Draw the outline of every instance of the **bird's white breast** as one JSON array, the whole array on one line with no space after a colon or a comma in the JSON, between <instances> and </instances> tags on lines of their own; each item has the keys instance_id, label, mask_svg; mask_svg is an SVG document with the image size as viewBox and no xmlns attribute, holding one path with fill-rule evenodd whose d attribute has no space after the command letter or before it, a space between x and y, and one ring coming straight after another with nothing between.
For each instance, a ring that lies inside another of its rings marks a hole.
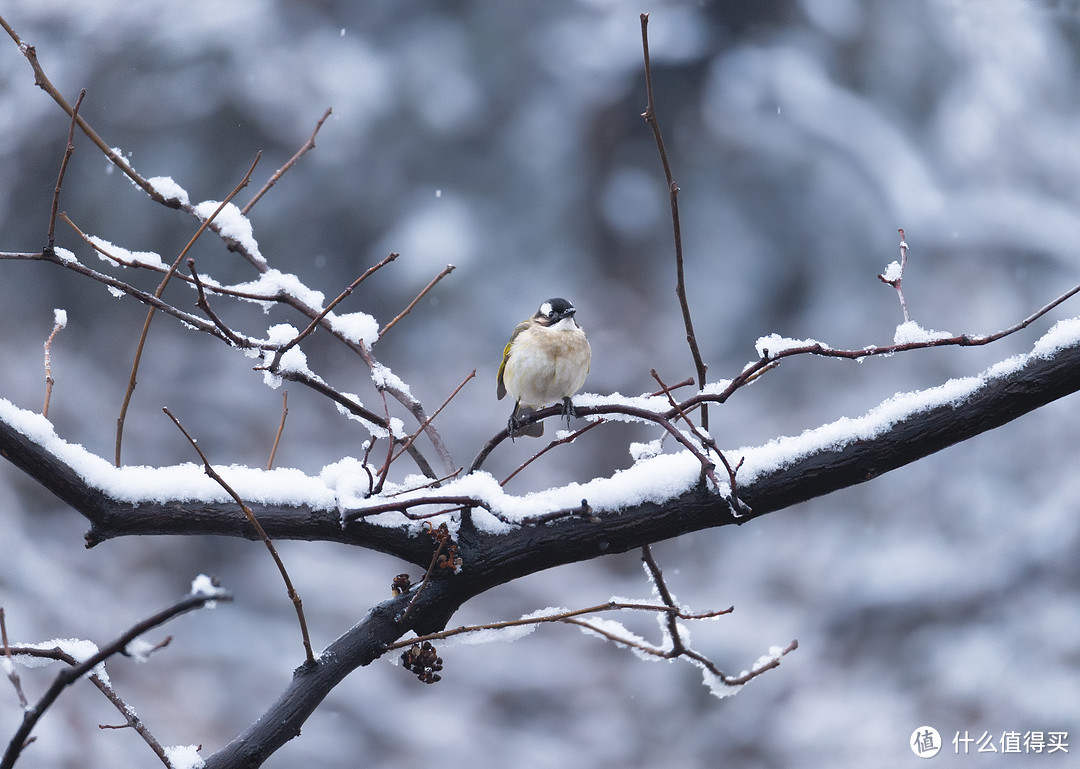
<instances>
[{"instance_id":1,"label":"bird's white breast","mask_svg":"<svg viewBox=\"0 0 1080 769\"><path fill-rule=\"evenodd\" d=\"M591 351L585 333L568 317L550 327L533 326L521 332L512 347L504 375L504 381L507 392L523 405L537 408L556 403L576 393L584 383L590 365Z\"/></svg>"}]
</instances>

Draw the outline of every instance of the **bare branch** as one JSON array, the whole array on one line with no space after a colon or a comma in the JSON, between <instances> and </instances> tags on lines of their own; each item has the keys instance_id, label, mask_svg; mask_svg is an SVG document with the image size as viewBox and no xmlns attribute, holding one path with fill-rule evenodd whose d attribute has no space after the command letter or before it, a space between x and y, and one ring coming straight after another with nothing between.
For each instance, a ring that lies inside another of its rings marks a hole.
<instances>
[{"instance_id":1,"label":"bare branch","mask_svg":"<svg viewBox=\"0 0 1080 769\"><path fill-rule=\"evenodd\" d=\"M71 114L72 119L69 128L66 147L60 167L52 201L47 236L47 249L52 250L55 244L55 226L60 194L69 161L74 151L74 131L79 109L87 90L82 89L76 101Z\"/></svg>"},{"instance_id":2,"label":"bare branch","mask_svg":"<svg viewBox=\"0 0 1080 769\"><path fill-rule=\"evenodd\" d=\"M477 369L473 369L466 377L451 393L446 399L424 423L402 443L402 447L398 453L394 458L395 461L406 451L410 448L415 440L427 427L445 408L456 395L463 389L465 385L475 377Z\"/></svg>"},{"instance_id":3,"label":"bare branch","mask_svg":"<svg viewBox=\"0 0 1080 769\"><path fill-rule=\"evenodd\" d=\"M283 562L271 540L251 509L227 482L214 470L206 456L197 443L168 408L163 408L164 412L174 423L196 452L203 464L205 473L217 483L240 506L249 522L265 545L276 565L287 589L287 593L295 608L302 636L306 657L306 664L314 665L315 661L303 610L301 598L295 589Z\"/></svg>"},{"instance_id":4,"label":"bare branch","mask_svg":"<svg viewBox=\"0 0 1080 769\"><path fill-rule=\"evenodd\" d=\"M878 279L884 283L893 287L897 292L903 315L904 322L907 323L910 319L902 286L902 279L906 269L908 248L907 244L905 240L904 229L898 229L900 240L899 246L901 258L895 276L883 273L878 275Z\"/></svg>"},{"instance_id":5,"label":"bare branch","mask_svg":"<svg viewBox=\"0 0 1080 769\"><path fill-rule=\"evenodd\" d=\"M117 422L115 446L115 465L120 468L123 432L126 416L136 384L138 369L155 310L152 306L147 315L138 342L127 386ZM205 219L174 261L155 292L154 297L160 299L170 279L187 253L201 235L231 200L237 194L248 184L251 176L261 156L259 152L241 181L209 217Z\"/></svg>"},{"instance_id":6,"label":"bare branch","mask_svg":"<svg viewBox=\"0 0 1080 769\"><path fill-rule=\"evenodd\" d=\"M423 297L443 278L450 274L456 267L448 264L436 277L431 280L417 296L402 312L383 327L379 332L380 338L410 312Z\"/></svg>"},{"instance_id":7,"label":"bare branch","mask_svg":"<svg viewBox=\"0 0 1080 769\"><path fill-rule=\"evenodd\" d=\"M179 615L217 601L231 600L231 595L223 591L191 593L171 606L137 623L96 653L59 673L45 693L35 705L25 710L22 722L12 738L0 760L0 769L11 769L14 765L26 744L34 727L39 719L56 700L65 688L89 673L98 665L113 656L124 651L131 642L148 631L165 623Z\"/></svg>"},{"instance_id":8,"label":"bare branch","mask_svg":"<svg viewBox=\"0 0 1080 769\"><path fill-rule=\"evenodd\" d=\"M46 378L46 392L42 411L42 415L47 418L54 382L51 365L52 358L51 347L59 331L65 327L67 320L65 310L56 309L54 312L54 325L52 331L44 344L44 362Z\"/></svg>"},{"instance_id":9,"label":"bare branch","mask_svg":"<svg viewBox=\"0 0 1080 769\"><path fill-rule=\"evenodd\" d=\"M267 465L267 470L272 469L276 453L285 424L288 413L287 390L284 390L282 394L282 408L281 417L278 428L276 432Z\"/></svg>"},{"instance_id":10,"label":"bare branch","mask_svg":"<svg viewBox=\"0 0 1080 769\"><path fill-rule=\"evenodd\" d=\"M306 143L280 168L276 171L264 185L241 210L242 214L246 216L255 204L279 181L281 177L297 163L304 154L315 148L315 138L325 122L332 113L332 108L328 108L318 121L315 128Z\"/></svg>"},{"instance_id":11,"label":"bare branch","mask_svg":"<svg viewBox=\"0 0 1080 769\"><path fill-rule=\"evenodd\" d=\"M13 664L13 653L9 644L6 625L4 608L0 605L0 640L2 640L3 650L4 655L8 661L8 677L16 693L20 706L24 711L28 708L29 704L24 692L17 672Z\"/></svg>"},{"instance_id":12,"label":"bare branch","mask_svg":"<svg viewBox=\"0 0 1080 769\"><path fill-rule=\"evenodd\" d=\"M697 382L699 389L704 387L706 382L707 367L702 358L697 342L685 288L684 265L678 203L679 188L673 178L658 120L653 92L651 64L648 39L648 13L642 13L640 17L643 55L647 97L647 107L642 115L652 130L662 164L668 188L673 229L677 278L676 291L680 305L687 339L697 374ZM702 426L707 432L709 428L708 410L703 407L702 414Z\"/></svg>"}]
</instances>

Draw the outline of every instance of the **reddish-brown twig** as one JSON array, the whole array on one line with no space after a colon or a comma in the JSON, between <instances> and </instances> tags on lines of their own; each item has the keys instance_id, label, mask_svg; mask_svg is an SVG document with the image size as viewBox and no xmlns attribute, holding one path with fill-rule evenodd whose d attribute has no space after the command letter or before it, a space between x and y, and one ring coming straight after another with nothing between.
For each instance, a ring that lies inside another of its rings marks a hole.
<instances>
[{"instance_id":1,"label":"reddish-brown twig","mask_svg":"<svg viewBox=\"0 0 1080 769\"><path fill-rule=\"evenodd\" d=\"M676 291L680 304L687 340L695 366L698 388L703 388L706 382L707 367L703 360L697 342L685 288L684 265L678 204L678 196L679 188L673 178L658 120L653 92L651 64L647 31L649 17L649 13L642 13L640 17L647 99L646 110L642 115L652 130L662 164L668 188L673 229L677 278L676 283ZM709 428L708 410L702 408L702 426L707 432Z\"/></svg>"},{"instance_id":2,"label":"reddish-brown twig","mask_svg":"<svg viewBox=\"0 0 1080 769\"><path fill-rule=\"evenodd\" d=\"M386 258L369 268L348 286L332 301L312 319L308 326L295 337L276 351L275 360L279 359L286 352L315 331L331 311L346 298L368 277L382 267L398 258L399 253L390 253ZM273 370L273 363L270 370Z\"/></svg>"},{"instance_id":3,"label":"reddish-brown twig","mask_svg":"<svg viewBox=\"0 0 1080 769\"><path fill-rule=\"evenodd\" d=\"M297 163L304 154L315 148L315 138L325 122L332 113L332 108L328 108L318 121L315 128L307 141L282 167L277 170L263 186L241 210L242 214L246 216L252 208L280 179L283 175Z\"/></svg>"},{"instance_id":4,"label":"reddish-brown twig","mask_svg":"<svg viewBox=\"0 0 1080 769\"><path fill-rule=\"evenodd\" d=\"M267 470L272 469L279 444L284 428L288 413L287 390L283 390L281 418L277 429L271 450L267 465Z\"/></svg>"},{"instance_id":5,"label":"reddish-brown twig","mask_svg":"<svg viewBox=\"0 0 1080 769\"><path fill-rule=\"evenodd\" d=\"M450 402L476 374L476 369L473 369L466 377L451 393L437 409L411 434L402 442L402 446L393 459L395 461L405 452L411 447L420 434L424 432L428 426L446 407ZM457 470L452 474L457 474Z\"/></svg>"},{"instance_id":6,"label":"reddish-brown twig","mask_svg":"<svg viewBox=\"0 0 1080 769\"><path fill-rule=\"evenodd\" d=\"M44 345L44 362L46 378L46 389L44 402L42 411L42 415L47 418L54 381L51 364L52 358L51 347L59 331L65 327L67 320L65 311L58 309L54 311L54 325L52 330Z\"/></svg>"},{"instance_id":7,"label":"reddish-brown twig","mask_svg":"<svg viewBox=\"0 0 1080 769\"><path fill-rule=\"evenodd\" d=\"M231 600L231 595L223 591L217 591L213 594L205 593L189 594L171 606L135 624L111 642L87 658L78 660L60 650L50 655L39 655L62 660L70 666L59 672L49 687L36 703L24 710L22 721L0 759L0 769L11 769L17 761L22 750L31 740L30 735L39 720L65 689L84 676L89 676L104 693L103 682L92 670L116 654L123 653L134 640L153 629L184 613L200 608L212 602ZM119 705L121 712L130 711L126 705ZM164 752L159 749L154 750L164 759ZM145 740L149 733L140 732ZM152 748L157 743L148 741ZM17 649L20 654L27 650Z\"/></svg>"},{"instance_id":8,"label":"reddish-brown twig","mask_svg":"<svg viewBox=\"0 0 1080 769\"><path fill-rule=\"evenodd\" d=\"M55 245L55 226L59 203L59 199L68 164L75 148L74 143L74 132L80 106L86 94L86 90L82 89L72 109L71 118L64 155L60 167L52 201L47 236L47 249L52 250Z\"/></svg>"},{"instance_id":9,"label":"reddish-brown twig","mask_svg":"<svg viewBox=\"0 0 1080 769\"><path fill-rule=\"evenodd\" d=\"M386 651L407 647L417 642L441 640L465 634L491 630L501 630L516 627L562 622L570 624L573 619L589 614L613 611L642 611L663 613L676 618L687 620L708 619L725 615L731 612L731 608L715 611L696 613L686 613L677 608L642 602L609 601L598 605L544 615L454 628L397 641L386 646Z\"/></svg>"},{"instance_id":10,"label":"reddish-brown twig","mask_svg":"<svg viewBox=\"0 0 1080 769\"><path fill-rule=\"evenodd\" d=\"M899 246L901 258L898 272L895 276L883 274L877 276L879 280L893 287L897 292L903 315L904 322L907 323L910 319L902 286L902 279L906 268L908 248L905 238L904 230L901 227L898 231L900 238L900 242Z\"/></svg>"},{"instance_id":11,"label":"reddish-brown twig","mask_svg":"<svg viewBox=\"0 0 1080 769\"><path fill-rule=\"evenodd\" d=\"M140 335L121 409L118 418L115 445L115 465L120 468L123 432L126 416L136 384L138 369L155 311L153 306L148 312ZM201 225L179 254L159 284L154 296L160 300L170 279L187 253L202 234L224 208L249 182L251 176L261 156L260 150L242 180Z\"/></svg>"},{"instance_id":12,"label":"reddish-brown twig","mask_svg":"<svg viewBox=\"0 0 1080 769\"><path fill-rule=\"evenodd\" d=\"M560 438L554 439L546 446L535 453L500 482L500 486L504 486L517 475L542 456L558 446L568 444L574 442L579 436L600 425L605 423L605 419L598 419L589 423L584 427L578 429Z\"/></svg>"},{"instance_id":13,"label":"reddish-brown twig","mask_svg":"<svg viewBox=\"0 0 1080 769\"><path fill-rule=\"evenodd\" d=\"M378 334L380 338L410 312L429 291L440 281L455 269L455 265L447 265L443 270L424 287L412 302L400 313L383 327Z\"/></svg>"},{"instance_id":14,"label":"reddish-brown twig","mask_svg":"<svg viewBox=\"0 0 1080 769\"><path fill-rule=\"evenodd\" d=\"M302 636L307 665L314 665L315 661L300 596L295 589L286 568L273 543L251 509L221 475L214 470L198 443L186 430L175 415L166 407L162 410L173 422L187 440L198 455L203 464L204 472L222 488L237 504L254 530L269 552L278 569L286 587L288 596L295 608Z\"/></svg>"}]
</instances>

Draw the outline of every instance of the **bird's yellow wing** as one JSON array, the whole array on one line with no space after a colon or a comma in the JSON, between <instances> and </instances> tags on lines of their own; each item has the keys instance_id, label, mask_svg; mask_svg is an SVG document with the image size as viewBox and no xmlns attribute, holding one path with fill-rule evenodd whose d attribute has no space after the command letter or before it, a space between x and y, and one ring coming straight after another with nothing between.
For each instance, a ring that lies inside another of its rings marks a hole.
<instances>
[{"instance_id":1,"label":"bird's yellow wing","mask_svg":"<svg viewBox=\"0 0 1080 769\"><path fill-rule=\"evenodd\" d=\"M511 349L517 336L529 327L530 320L526 320L518 324L504 348L501 364L497 376L497 399L501 400L507 393L504 381L504 373Z\"/></svg>"}]
</instances>

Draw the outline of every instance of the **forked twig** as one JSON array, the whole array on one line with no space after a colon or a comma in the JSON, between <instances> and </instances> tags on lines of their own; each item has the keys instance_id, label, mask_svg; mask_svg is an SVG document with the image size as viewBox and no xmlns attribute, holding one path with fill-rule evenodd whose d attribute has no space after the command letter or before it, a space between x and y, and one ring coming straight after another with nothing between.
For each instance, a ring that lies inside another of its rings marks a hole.
<instances>
[{"instance_id":1,"label":"forked twig","mask_svg":"<svg viewBox=\"0 0 1080 769\"><path fill-rule=\"evenodd\" d=\"M121 653L138 637L179 615L217 601L231 600L231 595L223 591L211 593L191 593L169 607L137 623L96 653L81 661L71 660L72 666L60 671L42 697L32 706L24 710L23 719L0 759L0 769L11 769L30 740L30 734L40 718L56 700L65 688L91 672L98 665L115 655Z\"/></svg>"},{"instance_id":2,"label":"forked twig","mask_svg":"<svg viewBox=\"0 0 1080 769\"><path fill-rule=\"evenodd\" d=\"M649 16L648 12L640 15L647 98L647 107L642 115L652 130L664 171L668 188L673 229L677 278L676 291L680 304L687 340L695 366L698 388L704 388L706 381L707 367L702 358L697 342L685 288L684 265L678 204L678 196L679 188L673 178L658 120L653 92L651 64L647 31ZM702 408L702 425L705 430L709 431L709 421L707 408Z\"/></svg>"},{"instance_id":3,"label":"forked twig","mask_svg":"<svg viewBox=\"0 0 1080 769\"><path fill-rule=\"evenodd\" d=\"M728 475L731 492L731 501L732 511L736 516L745 514L749 511L739 498L737 489L736 476L737 471L742 464L742 458L735 467L730 464L713 437L702 433L689 417L686 410L676 402L668 386L664 383L655 369L651 369L651 375L660 386L672 409L677 415L688 427L706 450L711 450L718 456Z\"/></svg>"},{"instance_id":4,"label":"forked twig","mask_svg":"<svg viewBox=\"0 0 1080 769\"><path fill-rule=\"evenodd\" d=\"M601 604L552 614L484 624L458 627L397 641L386 646L386 651L407 647L417 642L443 640L460 635L490 630L499 630L530 625L561 622L567 622L584 615L610 611L648 611L662 613L686 620L708 619L732 613L733 608L699 613L686 613L677 608L647 603L624 602L612 600Z\"/></svg>"},{"instance_id":5,"label":"forked twig","mask_svg":"<svg viewBox=\"0 0 1080 769\"><path fill-rule=\"evenodd\" d=\"M167 407L162 410L173 422L188 441L203 463L204 472L220 486L240 507L248 521L268 550L277 567L286 587L288 596L294 606L300 627L306 658L306 664L310 666L315 664L314 656L300 596L295 589L284 564L271 540L251 509L221 475L214 470L205 454L196 441Z\"/></svg>"},{"instance_id":6,"label":"forked twig","mask_svg":"<svg viewBox=\"0 0 1080 769\"><path fill-rule=\"evenodd\" d=\"M196 269L195 260L189 257L186 261L193 282L196 287L198 296L196 304L235 347L246 347L250 346L223 322L210 306L204 285Z\"/></svg>"},{"instance_id":7,"label":"forked twig","mask_svg":"<svg viewBox=\"0 0 1080 769\"><path fill-rule=\"evenodd\" d=\"M476 369L473 369L466 377L451 393L437 409L402 443L402 447L394 457L392 461L396 461L405 452L410 448L419 435L425 431L427 427L445 408L450 402L476 374Z\"/></svg>"},{"instance_id":8,"label":"forked twig","mask_svg":"<svg viewBox=\"0 0 1080 769\"><path fill-rule=\"evenodd\" d=\"M878 279L884 283L893 287L897 292L903 315L904 322L907 323L910 319L902 286L902 279L906 268L908 249L903 228L898 229L900 239L899 245L901 258L895 274L891 274L891 270L878 275Z\"/></svg>"},{"instance_id":9,"label":"forked twig","mask_svg":"<svg viewBox=\"0 0 1080 769\"><path fill-rule=\"evenodd\" d=\"M398 253L392 252L386 258L369 268L350 284L341 293L313 318L307 327L287 343L276 351L275 360L279 360L281 356L315 331L331 311L354 291L362 282L379 269L400 257ZM269 367L273 370L274 363Z\"/></svg>"},{"instance_id":10,"label":"forked twig","mask_svg":"<svg viewBox=\"0 0 1080 769\"><path fill-rule=\"evenodd\" d=\"M0 640L2 640L3 649L3 653L8 662L8 677L14 689L20 705L24 711L28 708L29 704L22 687L20 679L13 663L13 656L11 648L9 644L6 625L4 608L0 605Z\"/></svg>"}]
</instances>

